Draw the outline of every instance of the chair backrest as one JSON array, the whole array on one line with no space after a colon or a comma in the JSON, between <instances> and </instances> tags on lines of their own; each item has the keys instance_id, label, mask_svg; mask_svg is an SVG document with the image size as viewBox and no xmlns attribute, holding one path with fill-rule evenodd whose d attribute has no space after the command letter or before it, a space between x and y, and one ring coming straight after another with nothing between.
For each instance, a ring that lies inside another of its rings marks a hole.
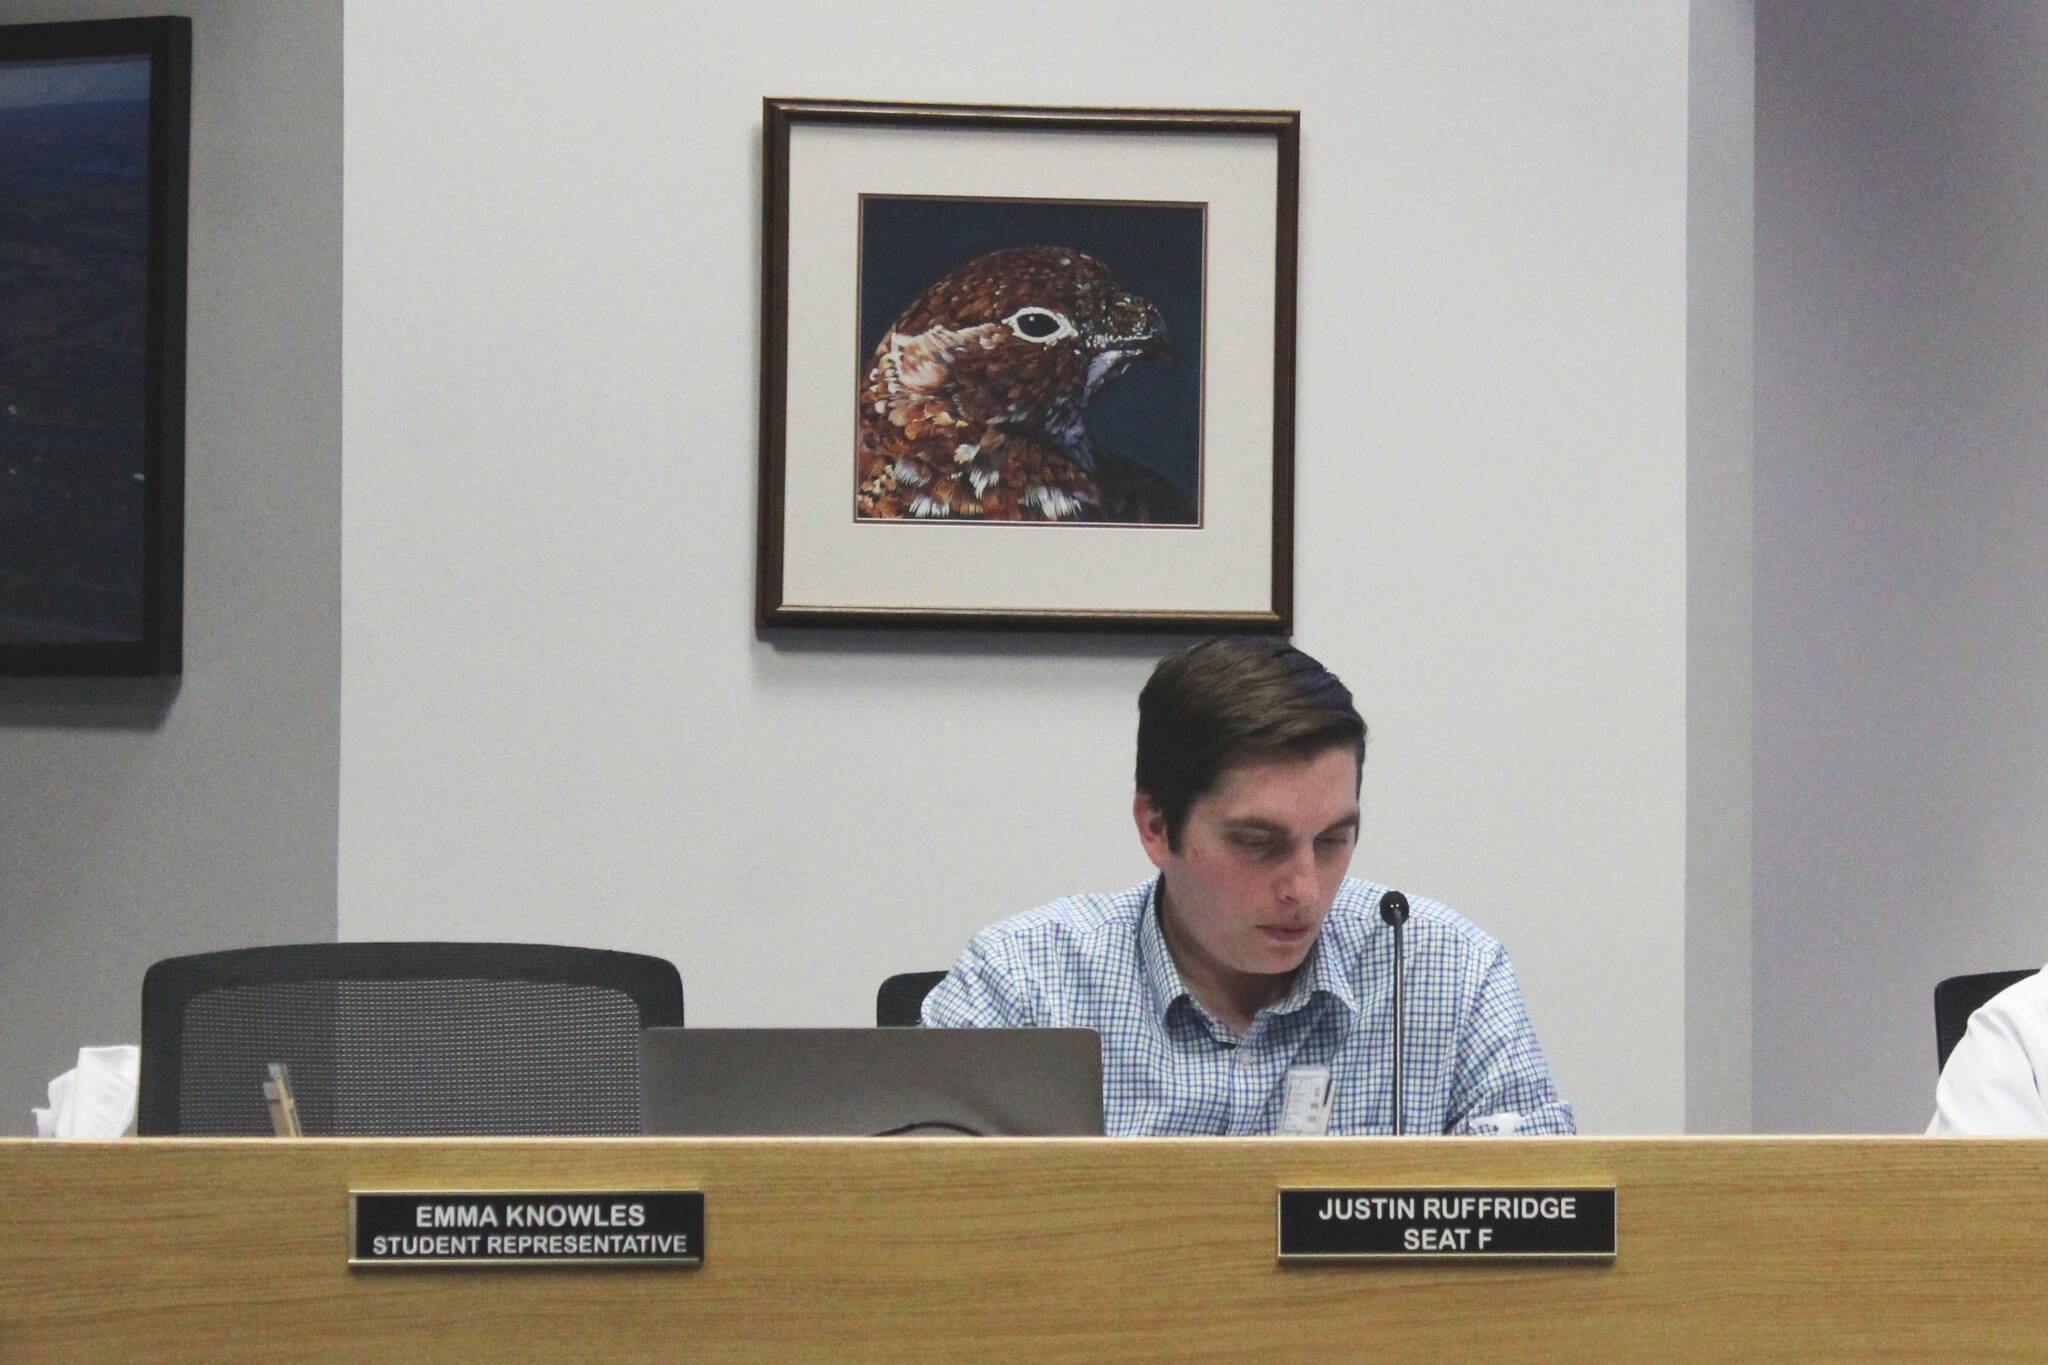
<instances>
[{"instance_id":1,"label":"chair backrest","mask_svg":"<svg viewBox=\"0 0 2048 1365\"><path fill-rule=\"evenodd\" d=\"M1996 994L2039 970L2030 968L1953 976L1938 983L1934 991L1938 1068L1944 1067L1949 1055L1965 1033L1969 1017Z\"/></svg>"},{"instance_id":2,"label":"chair backrest","mask_svg":"<svg viewBox=\"0 0 2048 1365\"><path fill-rule=\"evenodd\" d=\"M640 1131L639 1036L642 1028L683 1024L683 983L671 962L639 954L550 945L395 942L282 945L177 957L154 963L144 978L138 1130L143 1135L268 1135L272 1128L260 1088L269 1061L287 1062L303 1131L310 1136L441 1135L634 1135Z\"/></svg>"},{"instance_id":3,"label":"chair backrest","mask_svg":"<svg viewBox=\"0 0 2048 1365\"><path fill-rule=\"evenodd\" d=\"M877 1025L885 1027L917 1026L920 1021L920 1007L925 996L947 975L947 971L922 971L897 974L886 979L879 989L877 997Z\"/></svg>"}]
</instances>

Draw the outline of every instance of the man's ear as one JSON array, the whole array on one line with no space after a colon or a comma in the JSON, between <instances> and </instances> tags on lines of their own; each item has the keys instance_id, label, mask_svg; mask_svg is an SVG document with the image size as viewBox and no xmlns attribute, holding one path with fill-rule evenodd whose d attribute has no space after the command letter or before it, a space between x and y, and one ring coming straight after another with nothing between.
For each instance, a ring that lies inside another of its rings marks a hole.
<instances>
[{"instance_id":1,"label":"man's ear","mask_svg":"<svg viewBox=\"0 0 2048 1365\"><path fill-rule=\"evenodd\" d=\"M1168 837L1168 825L1165 813L1147 792L1138 791L1134 798L1133 813L1140 839L1148 856L1156 868L1164 870L1172 851Z\"/></svg>"}]
</instances>

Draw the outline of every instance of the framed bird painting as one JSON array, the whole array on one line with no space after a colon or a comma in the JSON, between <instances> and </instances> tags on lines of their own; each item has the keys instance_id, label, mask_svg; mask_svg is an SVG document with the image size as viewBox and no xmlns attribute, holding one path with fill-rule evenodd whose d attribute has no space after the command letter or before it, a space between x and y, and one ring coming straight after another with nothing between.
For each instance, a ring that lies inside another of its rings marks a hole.
<instances>
[{"instance_id":1,"label":"framed bird painting","mask_svg":"<svg viewBox=\"0 0 2048 1365\"><path fill-rule=\"evenodd\" d=\"M1299 114L1289 111L1128 110L916 105L769 99L764 102L764 251L757 625L1287 633L1291 626L1295 274Z\"/></svg>"}]
</instances>

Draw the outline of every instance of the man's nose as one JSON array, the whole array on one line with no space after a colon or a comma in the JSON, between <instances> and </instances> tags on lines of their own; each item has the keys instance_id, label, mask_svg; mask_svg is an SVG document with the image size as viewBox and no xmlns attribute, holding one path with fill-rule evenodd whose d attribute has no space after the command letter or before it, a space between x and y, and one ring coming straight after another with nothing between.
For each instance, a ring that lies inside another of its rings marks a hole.
<instances>
[{"instance_id":1,"label":"man's nose","mask_svg":"<svg viewBox=\"0 0 2048 1365\"><path fill-rule=\"evenodd\" d=\"M1278 892L1281 899L1290 903L1306 902L1313 895L1316 868L1312 845L1295 849L1281 869Z\"/></svg>"}]
</instances>

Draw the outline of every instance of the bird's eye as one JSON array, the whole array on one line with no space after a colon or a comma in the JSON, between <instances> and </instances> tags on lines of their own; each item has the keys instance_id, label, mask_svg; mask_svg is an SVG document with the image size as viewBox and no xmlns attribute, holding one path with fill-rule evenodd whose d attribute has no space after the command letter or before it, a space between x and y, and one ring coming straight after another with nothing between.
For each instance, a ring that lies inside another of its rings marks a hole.
<instances>
[{"instance_id":1,"label":"bird's eye","mask_svg":"<svg viewBox=\"0 0 2048 1365\"><path fill-rule=\"evenodd\" d=\"M1055 311L1038 306L1027 306L1012 314L1005 322L1017 337L1042 345L1063 337L1078 335L1068 318Z\"/></svg>"}]
</instances>

